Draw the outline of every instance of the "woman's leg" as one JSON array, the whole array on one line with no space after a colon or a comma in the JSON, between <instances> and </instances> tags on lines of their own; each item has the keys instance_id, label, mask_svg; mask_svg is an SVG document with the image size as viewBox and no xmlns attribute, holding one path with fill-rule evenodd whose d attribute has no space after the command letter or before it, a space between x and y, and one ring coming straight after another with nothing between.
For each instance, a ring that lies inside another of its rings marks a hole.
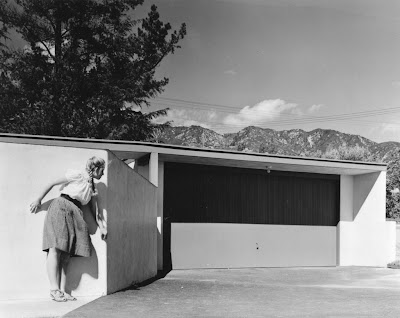
<instances>
[{"instance_id":1,"label":"woman's leg","mask_svg":"<svg viewBox=\"0 0 400 318\"><path fill-rule=\"evenodd\" d=\"M76 300L76 298L75 297L71 295L71 291L70 290L66 290L66 286L67 278L66 280L67 271L70 259L70 257L69 253L62 252L61 255L60 262L61 260L61 275L63 274L65 279L63 281L61 278L60 288L61 290L64 294L64 296L67 300L72 301Z\"/></svg>"},{"instance_id":2,"label":"woman's leg","mask_svg":"<svg viewBox=\"0 0 400 318\"><path fill-rule=\"evenodd\" d=\"M49 252L48 252L46 265L47 269L47 272L50 284L50 290L59 290L60 288L60 259L61 251L56 248L49 248Z\"/></svg>"},{"instance_id":3,"label":"woman's leg","mask_svg":"<svg viewBox=\"0 0 400 318\"><path fill-rule=\"evenodd\" d=\"M60 271L60 276L64 275L64 279L66 277L68 267L70 259L70 255L67 253L63 252L61 253L60 262L61 266ZM65 292L65 280L64 281L64 283L62 283L62 279L60 279L60 289Z\"/></svg>"}]
</instances>

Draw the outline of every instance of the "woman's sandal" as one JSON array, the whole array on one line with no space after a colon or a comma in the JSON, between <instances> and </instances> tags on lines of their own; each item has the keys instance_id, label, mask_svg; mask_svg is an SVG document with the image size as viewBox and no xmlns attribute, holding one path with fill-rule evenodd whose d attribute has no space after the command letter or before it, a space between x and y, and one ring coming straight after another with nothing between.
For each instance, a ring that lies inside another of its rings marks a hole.
<instances>
[{"instance_id":1,"label":"woman's sandal","mask_svg":"<svg viewBox=\"0 0 400 318\"><path fill-rule=\"evenodd\" d=\"M66 300L71 301L76 301L77 299L73 296L65 292L64 293L64 298L65 296Z\"/></svg>"},{"instance_id":2,"label":"woman's sandal","mask_svg":"<svg viewBox=\"0 0 400 318\"><path fill-rule=\"evenodd\" d=\"M50 290L50 295L52 299L53 300L57 302L66 302L67 300L67 299L62 291L58 290Z\"/></svg>"}]
</instances>

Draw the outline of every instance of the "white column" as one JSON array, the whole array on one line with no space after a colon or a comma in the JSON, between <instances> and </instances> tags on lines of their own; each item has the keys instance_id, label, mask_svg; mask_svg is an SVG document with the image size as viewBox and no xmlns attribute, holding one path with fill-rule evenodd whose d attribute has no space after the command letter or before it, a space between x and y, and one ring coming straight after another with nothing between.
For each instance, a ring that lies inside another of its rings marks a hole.
<instances>
[{"instance_id":1,"label":"white column","mask_svg":"<svg viewBox=\"0 0 400 318\"><path fill-rule=\"evenodd\" d=\"M160 164L158 158L158 153L151 153L149 161L149 176L148 180L153 184L158 187L157 202L157 269L162 271L163 243L162 229L163 223L162 201L163 195L163 176L161 176L160 184L159 188L159 170L163 174L163 164Z\"/></svg>"},{"instance_id":2,"label":"white column","mask_svg":"<svg viewBox=\"0 0 400 318\"><path fill-rule=\"evenodd\" d=\"M149 167L149 181L156 186L158 186L158 153L152 153L150 154Z\"/></svg>"},{"instance_id":3,"label":"white column","mask_svg":"<svg viewBox=\"0 0 400 318\"><path fill-rule=\"evenodd\" d=\"M352 177L346 176L341 176L341 217L337 228L338 244L338 265L345 266L375 266L384 267L395 258L395 223L386 221L385 215L386 183L386 171L377 172L358 175ZM352 193L352 203L350 209L350 203L349 193Z\"/></svg>"},{"instance_id":4,"label":"white column","mask_svg":"<svg viewBox=\"0 0 400 318\"><path fill-rule=\"evenodd\" d=\"M354 198L353 191L354 193L353 188L354 180L353 176L347 175L341 175L340 178L340 221L348 221L352 222L354 220L353 213L353 196Z\"/></svg>"},{"instance_id":5,"label":"white column","mask_svg":"<svg viewBox=\"0 0 400 318\"><path fill-rule=\"evenodd\" d=\"M337 226L337 266L345 265L349 265L349 244L348 239L344 233L343 229L349 222L353 222L354 218L353 215L354 185L354 177L350 175L340 175L340 217L339 222Z\"/></svg>"},{"instance_id":6,"label":"white column","mask_svg":"<svg viewBox=\"0 0 400 318\"><path fill-rule=\"evenodd\" d=\"M163 268L163 203L164 181L164 162L159 162L159 175L158 190L157 213L157 262L158 270L162 270Z\"/></svg>"}]
</instances>

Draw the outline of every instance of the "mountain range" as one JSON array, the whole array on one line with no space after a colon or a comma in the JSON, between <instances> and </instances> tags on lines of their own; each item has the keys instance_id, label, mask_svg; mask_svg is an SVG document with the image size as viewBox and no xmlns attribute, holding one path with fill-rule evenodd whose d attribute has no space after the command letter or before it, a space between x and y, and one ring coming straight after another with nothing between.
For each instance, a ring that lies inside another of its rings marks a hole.
<instances>
[{"instance_id":1,"label":"mountain range","mask_svg":"<svg viewBox=\"0 0 400 318\"><path fill-rule=\"evenodd\" d=\"M379 160L384 161L385 157L394 150L400 149L400 142L390 142L376 143L364 137L340 132L335 130L325 129L316 129L308 132L300 129L295 129L278 131L273 129L250 126L243 129L236 133L220 134L212 130L198 126L179 126L177 127L167 127L157 138L157 142L169 144L203 148L217 149L286 155L297 156L307 156L312 157L316 154L323 154L332 149L336 149L340 146L353 147L357 146L365 148Z\"/></svg>"}]
</instances>

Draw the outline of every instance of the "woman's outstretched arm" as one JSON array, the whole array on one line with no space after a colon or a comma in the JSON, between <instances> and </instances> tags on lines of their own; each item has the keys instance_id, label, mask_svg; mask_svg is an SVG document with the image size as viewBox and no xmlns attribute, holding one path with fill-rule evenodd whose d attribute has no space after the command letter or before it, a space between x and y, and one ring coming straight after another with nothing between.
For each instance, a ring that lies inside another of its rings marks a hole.
<instances>
[{"instance_id":1,"label":"woman's outstretched arm","mask_svg":"<svg viewBox=\"0 0 400 318\"><path fill-rule=\"evenodd\" d=\"M93 216L97 223L101 233L101 237L103 240L107 239L107 229L103 222L105 222L104 221L99 211L97 202L97 198L98 197L94 196L89 203L89 207Z\"/></svg>"},{"instance_id":2,"label":"woman's outstretched arm","mask_svg":"<svg viewBox=\"0 0 400 318\"><path fill-rule=\"evenodd\" d=\"M68 181L65 176L62 178L56 179L51 182L47 185L46 186L35 201L30 204L30 212L32 213L36 213L39 208L40 208L42 199L46 196L46 195L55 185L59 185L65 183L69 182Z\"/></svg>"}]
</instances>

